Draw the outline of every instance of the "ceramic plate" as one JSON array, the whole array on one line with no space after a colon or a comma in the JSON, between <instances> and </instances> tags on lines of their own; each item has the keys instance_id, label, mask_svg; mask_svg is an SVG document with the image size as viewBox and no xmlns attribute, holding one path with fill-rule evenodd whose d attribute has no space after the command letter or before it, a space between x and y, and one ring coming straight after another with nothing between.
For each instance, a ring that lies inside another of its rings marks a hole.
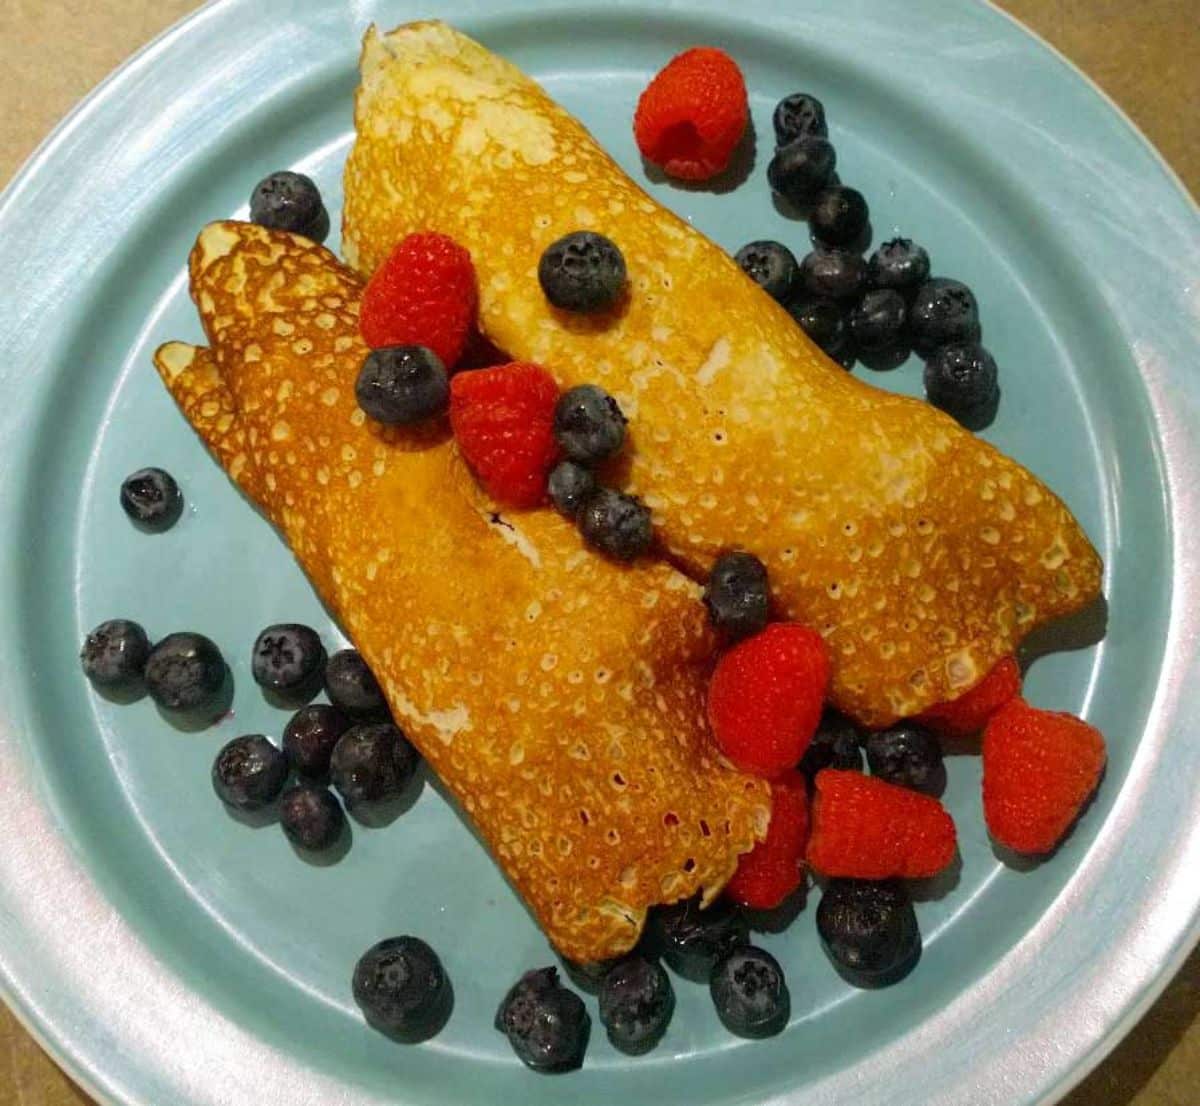
<instances>
[{"instance_id":1,"label":"ceramic plate","mask_svg":"<svg viewBox=\"0 0 1200 1106\"><path fill-rule=\"evenodd\" d=\"M938 273L967 280L981 299L986 340L1002 366L1003 403L987 435L1063 494L1105 557L1107 606L1037 642L1027 687L1033 702L1087 715L1111 740L1109 776L1090 813L1052 862L1015 871L994 855L980 819L978 758L952 757L946 800L961 829L962 868L918 903L925 956L909 980L882 993L843 984L819 950L810 908L785 932L760 938L786 967L794 1003L790 1027L768 1043L741 1042L719 1028L705 988L678 981L678 1010L662 1046L644 1059L625 1059L596 1031L583 1071L550 1080L524 1071L490 1023L498 999L520 970L552 960L546 942L454 810L427 780L411 810L385 828L356 828L349 853L325 867L301 862L275 826L251 828L226 816L208 784L213 752L237 732L279 733L287 714L266 704L248 676L249 644L265 623L300 619L337 634L285 549L209 459L155 377L149 354L162 339L201 336L184 284L183 259L204 221L243 214L251 186L268 171L289 165L314 175L337 213L362 30L442 13L407 0L225 0L172 29L103 85L55 132L0 201L0 436L0 976L7 1001L70 1072L101 1101L142 1106L227 1104L764 1103L1010 1106L1055 1100L1134 1022L1196 938L1200 881L1200 744L1190 739L1198 711L1200 425L1200 219L1178 183L1124 118L1059 57L989 6L883 0L534 2L459 0L454 22L530 72L585 123L635 178L645 180L629 130L634 101L651 74L674 52L701 41L730 49L746 72L759 139L758 161L742 186L722 194L649 182L653 193L727 248L771 236L804 251L805 229L774 209L764 177L773 103L799 87L826 101L842 177L870 197L877 242L899 231L927 245ZM89 627L115 615L137 618L156 636L187 628L212 636L231 660L236 686L232 717L198 733L175 730L147 700L121 707L94 696L78 671L77 648ZM349 994L354 959L375 939L402 931L425 935L440 951L457 988L453 1020L432 1044L402 1048L365 1029ZM150 463L178 476L190 509L164 536L136 533L117 506L120 478ZM855 369L882 387L917 394L920 367L913 361L887 374Z\"/></svg>"}]
</instances>

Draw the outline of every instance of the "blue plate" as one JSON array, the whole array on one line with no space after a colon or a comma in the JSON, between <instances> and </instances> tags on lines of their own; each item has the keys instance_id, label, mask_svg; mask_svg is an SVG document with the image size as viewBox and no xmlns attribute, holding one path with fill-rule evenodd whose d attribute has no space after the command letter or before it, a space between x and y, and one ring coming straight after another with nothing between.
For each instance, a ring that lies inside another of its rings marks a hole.
<instances>
[{"instance_id":1,"label":"blue plate","mask_svg":"<svg viewBox=\"0 0 1200 1106\"><path fill-rule=\"evenodd\" d=\"M428 781L411 810L385 829L355 828L352 849L331 866L303 864L274 827L251 828L226 817L207 782L214 750L240 731L279 733L287 715L266 704L248 677L248 645L267 622L304 619L337 636L285 549L210 461L156 379L149 354L162 339L200 336L181 267L197 229L212 218L240 215L253 182L282 165L312 173L337 212L360 36L369 19L388 25L431 13L408 1L225 0L193 16L125 65L60 127L0 200L0 425L4 462L0 493L0 969L6 999L66 1068L100 1100L142 1106L254 1103L766 1103L1008 1106L1053 1100L1090 1067L1143 1010L1197 937L1200 891L1200 745L1189 739L1198 711L1200 425L1200 219L1180 186L1126 120L1081 76L995 9L974 3L813 0L808 3L616 0L601 4L461 0L453 19L541 80L640 179L629 123L638 91L671 54L700 41L728 48L746 71L759 138L758 163L746 183L725 195L652 183L655 194L731 250L747 238L778 237L803 253L805 229L775 211L763 177L774 101L800 87L826 102L843 178L870 197L877 241L901 231L929 246L937 272L966 280L980 293L986 340L1003 368L1003 405L987 436L1036 471L1067 498L1106 558L1107 630L1087 618L1042 640L1026 686L1033 702L1085 714L1111 738L1109 777L1089 814L1052 862L1015 871L992 853L980 816L978 759L952 757L947 801L961 829L962 868L918 903L925 957L907 982L883 992L857 992L839 980L819 950L809 909L786 932L761 938L786 966L793 997L792 1025L769 1043L741 1042L720 1030L704 988L678 981L679 1007L663 1045L641 1060L621 1057L597 1030L583 1071L551 1080L524 1071L490 1024L497 999L521 969L551 961L547 944L466 827ZM177 732L145 701L124 708L94 696L78 672L77 649L87 628L114 615L138 618L157 636L179 628L206 632L227 652L236 682L233 716L210 730ZM457 986L454 1018L432 1044L397 1047L364 1027L350 997L350 969L365 946L396 931L423 934L440 950ZM147 463L177 475L190 505L182 522L163 537L134 532L116 503L120 478ZM919 366L870 377L882 387L917 393Z\"/></svg>"}]
</instances>

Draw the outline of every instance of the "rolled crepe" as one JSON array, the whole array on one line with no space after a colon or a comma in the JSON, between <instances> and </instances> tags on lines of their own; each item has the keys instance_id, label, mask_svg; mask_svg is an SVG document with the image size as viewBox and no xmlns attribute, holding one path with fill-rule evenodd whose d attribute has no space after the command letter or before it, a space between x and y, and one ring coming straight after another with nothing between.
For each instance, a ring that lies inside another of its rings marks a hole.
<instances>
[{"instance_id":1,"label":"rolled crepe","mask_svg":"<svg viewBox=\"0 0 1200 1106\"><path fill-rule=\"evenodd\" d=\"M648 196L627 177L581 125L520 70L444 24L427 21L365 36L355 115L357 137L346 167L343 242L348 263L369 275L404 234L421 228L445 232L470 249L480 278L481 325L489 339L516 358L541 362L565 385L594 381L614 394L631 420L623 480L647 502L669 554L699 579L723 549L746 548L766 562L780 612L821 631L832 650L835 704L874 727L964 693L1037 625L1085 606L1099 593L1101 566L1097 554L1063 503L1029 472L924 403L866 386L818 351L784 310L748 279L724 252ZM581 228L604 233L621 248L630 274L628 294L614 311L598 318L572 315L550 307L536 279L540 254L558 237Z\"/></svg>"},{"instance_id":2,"label":"rolled crepe","mask_svg":"<svg viewBox=\"0 0 1200 1106\"><path fill-rule=\"evenodd\" d=\"M769 789L717 761L704 722L704 690L713 644L696 584L664 563L617 566L583 549L573 526L548 510L508 515L486 499L462 464L443 424L413 434L372 423L355 404L354 383L366 352L356 325L362 283L328 251L302 238L242 223L216 223L203 230L191 255L189 278L211 348L168 342L154 358L162 379L217 460L279 529L318 591L377 676L396 718L471 818L557 948L573 960L594 961L617 955L635 944L648 906L701 892L714 897L769 822Z\"/></svg>"}]
</instances>

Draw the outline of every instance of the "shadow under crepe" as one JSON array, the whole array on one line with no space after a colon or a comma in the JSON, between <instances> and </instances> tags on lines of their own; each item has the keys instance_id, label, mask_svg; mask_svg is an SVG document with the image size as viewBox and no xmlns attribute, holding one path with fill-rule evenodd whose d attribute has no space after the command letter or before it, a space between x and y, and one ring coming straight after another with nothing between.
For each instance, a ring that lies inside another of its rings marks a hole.
<instances>
[{"instance_id":1,"label":"shadow under crepe","mask_svg":"<svg viewBox=\"0 0 1200 1106\"><path fill-rule=\"evenodd\" d=\"M1058 619L1037 629L1027 637L1018 650L1018 660L1023 676L1037 659L1051 653L1087 649L1099 643L1107 632L1108 606L1106 598L1101 593L1091 604L1072 615Z\"/></svg>"}]
</instances>

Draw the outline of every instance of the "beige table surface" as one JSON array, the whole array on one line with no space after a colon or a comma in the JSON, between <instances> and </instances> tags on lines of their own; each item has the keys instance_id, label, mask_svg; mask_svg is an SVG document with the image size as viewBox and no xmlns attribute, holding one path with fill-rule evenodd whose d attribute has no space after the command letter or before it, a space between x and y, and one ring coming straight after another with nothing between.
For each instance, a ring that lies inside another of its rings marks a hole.
<instances>
[{"instance_id":1,"label":"beige table surface","mask_svg":"<svg viewBox=\"0 0 1200 1106\"><path fill-rule=\"evenodd\" d=\"M1002 6L1032 26L1085 70L1126 110L1163 153L1195 195L1200 195L1200 0L1003 0ZM69 108L140 45L198 4L193 0L0 0L0 185L7 182L34 147ZM1065 1106L1200 1106L1200 951L1193 956L1156 1005L1111 1057L1066 1100ZM68 1081L0 1005L0 1106L89 1106L90 1100ZM942 0L950 11L961 0Z\"/></svg>"}]
</instances>

